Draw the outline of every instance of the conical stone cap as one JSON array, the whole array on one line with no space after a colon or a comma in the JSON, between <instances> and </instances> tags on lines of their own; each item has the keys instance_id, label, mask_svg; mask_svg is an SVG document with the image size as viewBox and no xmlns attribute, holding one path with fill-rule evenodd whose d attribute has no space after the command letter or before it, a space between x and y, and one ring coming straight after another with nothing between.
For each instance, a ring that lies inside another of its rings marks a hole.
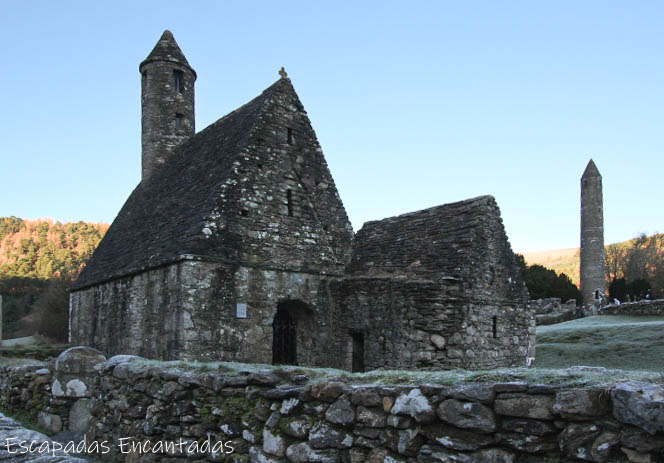
<instances>
[{"instance_id":1,"label":"conical stone cap","mask_svg":"<svg viewBox=\"0 0 664 463\"><path fill-rule=\"evenodd\" d=\"M600 177L601 179L601 175L596 165L592 159L591 158L582 176L582 179L586 178L595 177Z\"/></svg>"},{"instance_id":2,"label":"conical stone cap","mask_svg":"<svg viewBox=\"0 0 664 463\"><path fill-rule=\"evenodd\" d=\"M157 43L149 55L139 66L139 70L142 70L143 66L149 63L159 61L164 61L179 64L188 68L195 74L196 74L194 70L190 65L177 43L173 35L169 30L165 30Z\"/></svg>"}]
</instances>

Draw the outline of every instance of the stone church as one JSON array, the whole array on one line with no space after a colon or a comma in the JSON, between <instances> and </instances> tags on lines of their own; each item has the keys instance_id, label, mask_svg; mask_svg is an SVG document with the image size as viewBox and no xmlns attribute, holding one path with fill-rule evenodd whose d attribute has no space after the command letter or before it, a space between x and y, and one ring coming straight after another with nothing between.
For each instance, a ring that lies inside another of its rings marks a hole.
<instances>
[{"instance_id":1,"label":"stone church","mask_svg":"<svg viewBox=\"0 0 664 463\"><path fill-rule=\"evenodd\" d=\"M333 367L356 371L384 368L420 369L481 368L525 365L534 355L535 321L527 305L528 295L506 235L495 199L485 196L367 223L355 236L308 116L286 73L255 98L196 134L194 116L194 85L197 75L167 30L139 68L142 81L142 177L72 289L70 299L70 342L95 347L108 355L131 354L160 359L218 360Z\"/></svg>"}]
</instances>

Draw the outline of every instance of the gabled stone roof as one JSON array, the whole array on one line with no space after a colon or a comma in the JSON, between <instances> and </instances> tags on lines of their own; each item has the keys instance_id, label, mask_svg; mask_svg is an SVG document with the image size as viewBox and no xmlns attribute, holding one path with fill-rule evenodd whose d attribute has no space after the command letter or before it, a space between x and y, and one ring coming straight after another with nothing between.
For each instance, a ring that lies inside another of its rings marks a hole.
<instances>
[{"instance_id":1,"label":"gabled stone roof","mask_svg":"<svg viewBox=\"0 0 664 463\"><path fill-rule=\"evenodd\" d=\"M232 164L242 156L273 97L282 92L288 92L297 97L289 79L282 78L250 102L230 113L184 142L154 174L137 186L124 205L74 286L74 290L169 263L191 255L217 259L227 259L237 256L229 255L238 249L233 244L233 234L219 234L212 240L206 238L204 230L209 219L216 211L230 215L238 213L227 209L234 206L233 202L223 203L220 199L234 183L235 171Z\"/></svg>"},{"instance_id":2,"label":"gabled stone roof","mask_svg":"<svg viewBox=\"0 0 664 463\"><path fill-rule=\"evenodd\" d=\"M355 234L351 261L347 270L350 275L378 275L415 276L434 280L451 277L468 281L487 280L481 284L491 284L492 272L499 271L490 267L502 266L510 275L504 275L504 280L510 279L522 285L518 270L515 266L514 259L500 216L500 211L493 196L482 196L475 198L435 207L377 221L368 222Z\"/></svg>"},{"instance_id":3,"label":"gabled stone roof","mask_svg":"<svg viewBox=\"0 0 664 463\"><path fill-rule=\"evenodd\" d=\"M169 30L165 30L156 45L148 56L139 66L139 71L145 64L156 61L167 61L185 66L191 70L196 75L195 71L189 64L186 58L179 47L173 35Z\"/></svg>"}]
</instances>

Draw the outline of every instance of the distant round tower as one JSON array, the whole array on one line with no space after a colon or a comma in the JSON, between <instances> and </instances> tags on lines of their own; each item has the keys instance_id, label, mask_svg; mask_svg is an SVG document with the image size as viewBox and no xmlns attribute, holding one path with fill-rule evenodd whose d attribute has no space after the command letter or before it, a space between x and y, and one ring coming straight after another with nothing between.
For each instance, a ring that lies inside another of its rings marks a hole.
<instances>
[{"instance_id":1,"label":"distant round tower","mask_svg":"<svg viewBox=\"0 0 664 463\"><path fill-rule=\"evenodd\" d=\"M603 216L602 178L595 164L591 158L581 178L581 290L584 305L592 304L606 294L605 259Z\"/></svg>"},{"instance_id":2,"label":"distant round tower","mask_svg":"<svg viewBox=\"0 0 664 463\"><path fill-rule=\"evenodd\" d=\"M139 67L142 77L142 181L148 178L158 166L164 163L177 145L195 133L194 96L195 71L189 64L170 31L166 30L152 51Z\"/></svg>"}]
</instances>

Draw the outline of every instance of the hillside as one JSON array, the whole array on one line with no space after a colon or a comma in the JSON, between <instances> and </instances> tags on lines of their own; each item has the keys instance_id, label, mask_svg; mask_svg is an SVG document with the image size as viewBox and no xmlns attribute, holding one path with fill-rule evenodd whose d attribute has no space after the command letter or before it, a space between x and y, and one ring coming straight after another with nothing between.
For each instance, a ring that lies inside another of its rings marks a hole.
<instances>
[{"instance_id":1,"label":"hillside","mask_svg":"<svg viewBox=\"0 0 664 463\"><path fill-rule=\"evenodd\" d=\"M575 285L579 286L580 274L580 248L562 249L524 253L523 255L527 265L533 265L537 264L549 269L553 270L558 274L565 273Z\"/></svg>"},{"instance_id":2,"label":"hillside","mask_svg":"<svg viewBox=\"0 0 664 463\"><path fill-rule=\"evenodd\" d=\"M607 259L607 268L612 277L628 277L631 269L623 267L630 267L629 263L625 262L627 250L638 248L642 249L653 248L653 252L661 256L664 252L664 234L656 234L649 236L642 235L633 239L605 246ZM562 249L532 252L523 254L526 264L531 265L538 264L559 273L565 273L578 287L580 278L580 248L575 248ZM643 262L636 258L633 265L653 267L653 263Z\"/></svg>"},{"instance_id":3,"label":"hillside","mask_svg":"<svg viewBox=\"0 0 664 463\"><path fill-rule=\"evenodd\" d=\"M89 223L83 222L67 223L55 222L50 219L27 220L14 217L1 217L0 222L0 278L13 277L25 277L47 279L59 274L77 273L91 256L103 236L110 226L102 223Z\"/></svg>"},{"instance_id":4,"label":"hillside","mask_svg":"<svg viewBox=\"0 0 664 463\"><path fill-rule=\"evenodd\" d=\"M3 337L8 338L33 334L39 327L40 321L47 323L52 322L59 325L66 324L66 320L49 318L55 310L66 313L67 296L66 288L80 271L95 250L110 225L99 223L89 223L83 222L67 223L55 222L49 219L26 220L15 217L0 217L0 293L3 297ZM41 302L44 308L40 312L32 310L46 291L49 297ZM58 294L56 308L45 303L54 300L54 294ZM41 330L47 332L42 325Z\"/></svg>"}]
</instances>

